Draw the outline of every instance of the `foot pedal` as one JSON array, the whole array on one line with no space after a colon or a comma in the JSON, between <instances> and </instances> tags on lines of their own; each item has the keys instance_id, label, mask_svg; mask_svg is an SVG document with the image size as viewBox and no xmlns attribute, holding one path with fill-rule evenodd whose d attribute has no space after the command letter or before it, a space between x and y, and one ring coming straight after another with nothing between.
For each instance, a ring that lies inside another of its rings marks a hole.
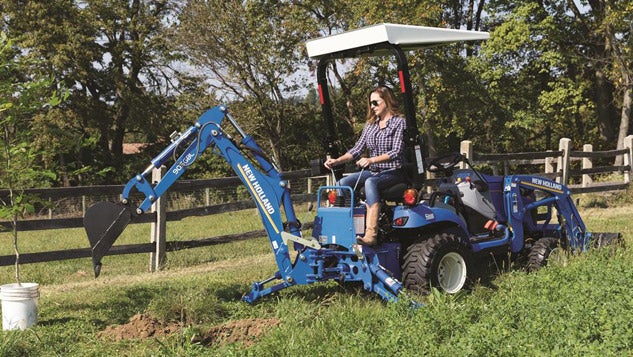
<instances>
[{"instance_id":1,"label":"foot pedal","mask_svg":"<svg viewBox=\"0 0 633 357\"><path fill-rule=\"evenodd\" d=\"M488 220L484 226L485 229L488 230L492 231L496 229L498 224L496 221L492 220Z\"/></svg>"}]
</instances>

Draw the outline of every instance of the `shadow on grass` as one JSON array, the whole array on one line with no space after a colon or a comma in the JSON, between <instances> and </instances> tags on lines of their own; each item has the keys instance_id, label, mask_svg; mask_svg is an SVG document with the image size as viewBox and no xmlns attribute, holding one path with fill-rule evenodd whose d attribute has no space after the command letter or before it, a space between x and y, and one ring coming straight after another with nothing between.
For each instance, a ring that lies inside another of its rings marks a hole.
<instances>
[{"instance_id":1,"label":"shadow on grass","mask_svg":"<svg viewBox=\"0 0 633 357\"><path fill-rule=\"evenodd\" d=\"M43 319L39 318L37 324L41 326L53 326L55 325L68 323L74 320L78 320L69 317L65 317L63 318Z\"/></svg>"},{"instance_id":2,"label":"shadow on grass","mask_svg":"<svg viewBox=\"0 0 633 357\"><path fill-rule=\"evenodd\" d=\"M165 288L135 287L131 287L119 288L110 286L100 291L98 297L88 297L78 298L75 303L66 301L63 307L64 311L95 311L99 313L88 313L91 318L91 322L97 327L104 327L111 322L120 323L128 322L129 318L140 311L144 311L149 302L156 296L164 292ZM83 320L87 315L83 313L78 314L76 318L74 313L69 313L67 317L64 317L42 321L42 324L46 324L50 325L62 323L69 323L76 320Z\"/></svg>"},{"instance_id":3,"label":"shadow on grass","mask_svg":"<svg viewBox=\"0 0 633 357\"><path fill-rule=\"evenodd\" d=\"M250 287L246 285L242 284L232 284L228 285L224 285L220 287L212 289L212 293L216 295L219 300L224 301L239 301L244 295L250 291Z\"/></svg>"},{"instance_id":4,"label":"shadow on grass","mask_svg":"<svg viewBox=\"0 0 633 357\"><path fill-rule=\"evenodd\" d=\"M354 295L366 297L366 298L375 297L377 301L381 300L380 296L374 293L364 290L362 282L350 282L340 283L333 281L325 282L304 285L298 285L287 288L278 294L291 298L295 298L307 301L314 302L321 304L326 304L334 299L338 295ZM262 298L266 299L267 297Z\"/></svg>"}]
</instances>

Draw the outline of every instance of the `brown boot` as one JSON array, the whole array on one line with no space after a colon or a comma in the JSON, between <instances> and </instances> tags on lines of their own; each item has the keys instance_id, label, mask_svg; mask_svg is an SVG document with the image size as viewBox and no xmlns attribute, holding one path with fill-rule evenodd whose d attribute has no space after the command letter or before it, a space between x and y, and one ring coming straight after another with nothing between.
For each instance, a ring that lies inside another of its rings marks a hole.
<instances>
[{"instance_id":1,"label":"brown boot","mask_svg":"<svg viewBox=\"0 0 633 357\"><path fill-rule=\"evenodd\" d=\"M368 246L372 246L377 244L377 232L378 218L380 210L380 203L375 203L372 205L367 205L366 220L366 227L364 237L357 237L357 243L362 244Z\"/></svg>"}]
</instances>

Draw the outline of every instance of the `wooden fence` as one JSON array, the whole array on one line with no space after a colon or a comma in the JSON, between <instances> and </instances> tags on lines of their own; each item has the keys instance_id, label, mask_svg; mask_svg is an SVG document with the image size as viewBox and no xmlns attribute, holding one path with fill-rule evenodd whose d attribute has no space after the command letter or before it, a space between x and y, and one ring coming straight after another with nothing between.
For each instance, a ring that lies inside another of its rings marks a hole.
<instances>
[{"instance_id":1,"label":"wooden fence","mask_svg":"<svg viewBox=\"0 0 633 357\"><path fill-rule=\"evenodd\" d=\"M573 193L585 193L626 189L630 182L631 163L633 156L633 135L626 138L626 149L593 152L590 145L584 145L583 151L572 151L570 139L561 139L558 151L513 153L509 154L484 154L474 152L472 142L463 140L460 150L476 165L486 165L491 166L494 174L509 174L511 169L519 165L541 166L543 168L532 173L551 178L568 185ZM144 244L122 245L113 246L108 255L143 253L150 253L150 271L161 269L166 252L197 247L208 246L233 241L265 236L265 230L260 230L188 241L166 242L166 222L179 220L192 216L204 216L256 207L252 200L248 199L212 204L209 196L211 192L229 187L241 187L241 181L236 177L198 180L179 180L168 191L174 193L196 190L203 191L206 198L202 205L194 208L167 210L167 195L157 201L150 212L140 216L132 223L150 223L150 242ZM81 199L81 208L75 217L53 218L51 213L44 219L19 220L17 227L19 231L45 230L83 227L82 214L90 204L106 197L119 197L124 185L109 185L42 189L31 189L26 192L54 202L71 198ZM326 182L326 176L313 177L309 169L284 173L284 178L293 181L293 202L298 203L311 202L315 198L311 191L315 181ZM92 257L90 248L74 249L20 254L20 263L24 264ZM622 181L592 182L593 175L621 173ZM618 166L612 165L592 166L595 159L614 161L621 154L623 164ZM15 255L0 256L0 266L6 266L15 264ZM0 229L10 229L10 222L0 222ZM7 197L7 191L0 190L0 197ZM575 161L580 161L580 168L576 168ZM160 171L156 170L154 175L160 175ZM570 183L572 179L580 183ZM435 180L428 180L431 185Z\"/></svg>"},{"instance_id":2,"label":"wooden fence","mask_svg":"<svg viewBox=\"0 0 633 357\"><path fill-rule=\"evenodd\" d=\"M589 144L583 145L583 151L577 151L571 150L571 140L563 137L559 142L559 151L513 153L501 154L488 154L474 153L472 141L461 141L460 152L466 156L475 165L485 164L491 166L495 175L501 174L506 175L511 174L511 166L523 165L542 166L541 170L530 172L532 173L553 179L568 186L573 194L577 194L626 189L630 183L631 164L633 159L633 135L625 137L624 144L625 148L619 150L593 151L593 146ZM610 180L594 182L594 175L605 175ZM618 156L621 156L621 165L613 164ZM596 159L604 164L600 166L594 166ZM617 180L619 176L613 174L621 174L621 180ZM577 161L581 165L574 165ZM605 166L604 162L610 163Z\"/></svg>"},{"instance_id":3,"label":"wooden fence","mask_svg":"<svg viewBox=\"0 0 633 357\"><path fill-rule=\"evenodd\" d=\"M137 217L131 224L150 223L150 243L113 246L108 255L143 253L150 253L150 271L161 269L166 252L213 245L234 241L266 236L265 229L254 231L187 241L166 242L166 221L177 221L187 217L212 215L256 207L251 198L209 205L208 198L206 204L196 207L166 212L168 194L153 204L152 211ZM20 220L17 225L18 231L30 231L75 228L83 228L82 212L93 203L105 197L118 197L124 189L124 185L108 185L104 186L90 186L59 188L29 189L25 193L38 195L41 199L48 199L52 202L73 197L80 199L82 208L78 217L52 218ZM196 180L181 180L173 184L169 190L170 194L176 194L180 192L224 190L241 186L241 180L237 177ZM86 248L20 254L20 264L37 263L91 257L91 250L86 237ZM294 182L308 179L311 175L311 170L299 170L282 174L284 178ZM300 191L293 194L293 202L298 203L309 202L314 199L314 195ZM15 255L0 256L0 266L6 266L15 264ZM0 220L0 230L11 230L10 222ZM0 197L6 197L9 193L5 190L0 190ZM160 170L155 170L153 175L160 175ZM293 188L303 186L293 184ZM154 181L158 178L153 176Z\"/></svg>"}]
</instances>

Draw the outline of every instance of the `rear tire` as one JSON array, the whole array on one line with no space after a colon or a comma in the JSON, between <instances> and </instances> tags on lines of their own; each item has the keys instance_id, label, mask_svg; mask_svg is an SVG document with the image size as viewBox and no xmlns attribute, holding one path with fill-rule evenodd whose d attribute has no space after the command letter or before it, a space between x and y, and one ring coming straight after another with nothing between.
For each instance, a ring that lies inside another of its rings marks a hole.
<instances>
[{"instance_id":1,"label":"rear tire","mask_svg":"<svg viewBox=\"0 0 633 357\"><path fill-rule=\"evenodd\" d=\"M407 248L407 252L404 257L403 272L403 281L405 288L422 293L428 294L433 287L450 294L454 294L467 287L470 259L469 250L462 242L459 236L449 233L441 233L429 238L412 244Z\"/></svg>"},{"instance_id":2,"label":"rear tire","mask_svg":"<svg viewBox=\"0 0 633 357\"><path fill-rule=\"evenodd\" d=\"M535 271L543 267L547 266L550 261L553 263L559 263L564 264L567 259L566 252L563 246L561 246L559 238L549 237L544 237L535 242L530 251L528 257L528 271Z\"/></svg>"}]
</instances>

